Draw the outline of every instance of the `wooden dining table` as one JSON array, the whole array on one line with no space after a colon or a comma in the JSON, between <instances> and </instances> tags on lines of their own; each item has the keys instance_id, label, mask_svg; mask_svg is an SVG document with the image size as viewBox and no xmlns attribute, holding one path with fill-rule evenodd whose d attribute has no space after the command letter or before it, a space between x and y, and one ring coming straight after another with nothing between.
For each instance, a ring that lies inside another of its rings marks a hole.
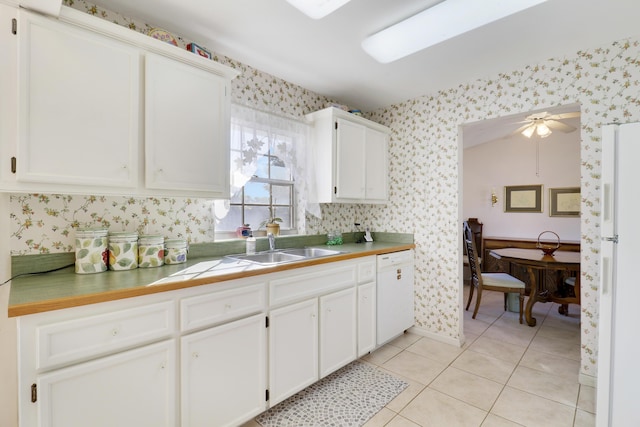
<instances>
[{"instance_id":1,"label":"wooden dining table","mask_svg":"<svg viewBox=\"0 0 640 427\"><path fill-rule=\"evenodd\" d=\"M529 296L524 311L526 321L528 325L532 327L536 325L536 320L532 315L532 310L535 303L539 301L544 302L556 302L560 304L575 303L579 303L580 257L580 252L558 251L554 252L553 255L546 255L539 249L507 248L491 250L490 255L494 258L505 261L511 264L525 268L528 272L530 284ZM536 270L545 272L552 271L557 273L558 281L562 281L563 272L574 272L576 277L576 285L574 289L578 290L576 296L572 298L557 295L546 289L541 289L535 274Z\"/></svg>"}]
</instances>

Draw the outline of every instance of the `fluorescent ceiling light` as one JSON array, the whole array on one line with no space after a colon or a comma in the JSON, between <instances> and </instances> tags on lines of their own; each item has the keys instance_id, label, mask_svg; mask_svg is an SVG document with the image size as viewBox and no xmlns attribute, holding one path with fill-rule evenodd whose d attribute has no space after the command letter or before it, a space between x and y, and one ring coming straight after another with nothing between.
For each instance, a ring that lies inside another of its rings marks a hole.
<instances>
[{"instance_id":1,"label":"fluorescent ceiling light","mask_svg":"<svg viewBox=\"0 0 640 427\"><path fill-rule=\"evenodd\" d=\"M366 38L362 43L363 49L376 60L382 63L388 63L500 19L544 2L548 0L446 0L409 18Z\"/></svg>"},{"instance_id":2,"label":"fluorescent ceiling light","mask_svg":"<svg viewBox=\"0 0 640 427\"><path fill-rule=\"evenodd\" d=\"M350 1L351 0L288 0L286 1L313 19L319 19L331 13Z\"/></svg>"}]
</instances>

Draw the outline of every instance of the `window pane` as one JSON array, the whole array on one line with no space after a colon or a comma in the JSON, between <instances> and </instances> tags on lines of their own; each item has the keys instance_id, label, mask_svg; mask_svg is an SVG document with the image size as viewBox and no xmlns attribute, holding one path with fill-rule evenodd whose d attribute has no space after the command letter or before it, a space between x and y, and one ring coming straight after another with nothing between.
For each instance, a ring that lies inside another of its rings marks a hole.
<instances>
[{"instance_id":1,"label":"window pane","mask_svg":"<svg viewBox=\"0 0 640 427\"><path fill-rule=\"evenodd\" d=\"M292 143L291 138L280 137L275 139L272 153L274 156L271 166L272 167L271 174L271 179L288 180L292 180L292 173L290 168L286 165L284 159L288 158L287 154L292 150Z\"/></svg>"},{"instance_id":2,"label":"window pane","mask_svg":"<svg viewBox=\"0 0 640 427\"><path fill-rule=\"evenodd\" d=\"M272 203L275 205L287 205L291 204L291 186L287 185L272 185Z\"/></svg>"},{"instance_id":3,"label":"window pane","mask_svg":"<svg viewBox=\"0 0 640 427\"><path fill-rule=\"evenodd\" d=\"M242 210L241 206L234 206L232 205L229 212L225 218L221 219L220 223L216 225L216 231L235 231L236 228L242 225Z\"/></svg>"},{"instance_id":4,"label":"window pane","mask_svg":"<svg viewBox=\"0 0 640 427\"><path fill-rule=\"evenodd\" d=\"M241 204L242 202L243 192L241 187L236 193L232 194L230 199L230 203L235 204Z\"/></svg>"},{"instance_id":5,"label":"window pane","mask_svg":"<svg viewBox=\"0 0 640 427\"><path fill-rule=\"evenodd\" d=\"M267 206L246 206L245 209L245 223L250 223L252 230L258 230L260 223L266 220L269 216L269 210Z\"/></svg>"},{"instance_id":6,"label":"window pane","mask_svg":"<svg viewBox=\"0 0 640 427\"><path fill-rule=\"evenodd\" d=\"M258 157L257 164L257 168L255 174L256 177L263 178L269 178L269 173L268 162L269 156L265 155L261 155L263 156Z\"/></svg>"},{"instance_id":7,"label":"window pane","mask_svg":"<svg viewBox=\"0 0 640 427\"><path fill-rule=\"evenodd\" d=\"M271 168L271 178L279 180L291 180L291 171L284 163L280 158L276 157L272 157Z\"/></svg>"},{"instance_id":8,"label":"window pane","mask_svg":"<svg viewBox=\"0 0 640 427\"><path fill-rule=\"evenodd\" d=\"M262 204L269 205L269 183L251 182L247 182L244 187L245 191L245 203L252 204Z\"/></svg>"},{"instance_id":9,"label":"window pane","mask_svg":"<svg viewBox=\"0 0 640 427\"><path fill-rule=\"evenodd\" d=\"M283 220L281 224L281 228L285 229L289 229L292 228L291 223L291 209L287 207L276 207L275 209L274 207L275 215L276 217L280 217Z\"/></svg>"}]
</instances>

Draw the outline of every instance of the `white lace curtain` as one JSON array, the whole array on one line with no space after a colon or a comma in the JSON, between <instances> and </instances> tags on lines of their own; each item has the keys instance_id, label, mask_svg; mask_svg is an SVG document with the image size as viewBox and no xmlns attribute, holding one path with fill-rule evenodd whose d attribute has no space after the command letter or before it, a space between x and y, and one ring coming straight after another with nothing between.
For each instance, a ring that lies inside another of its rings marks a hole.
<instances>
[{"instance_id":1,"label":"white lace curtain","mask_svg":"<svg viewBox=\"0 0 640 427\"><path fill-rule=\"evenodd\" d=\"M231 173L231 195L235 194L250 180L257 170L260 151L267 142L275 148L275 155L285 162L292 172L294 181L297 223L296 228L303 233L305 229L305 212L320 218L321 213L319 204L310 202L316 198L315 164L310 139L310 126L306 122L285 117L232 103L231 110L231 138L232 156L230 165ZM229 210L229 200L221 200L214 203L216 222L225 217ZM280 141L285 136L287 144L279 143L271 144L275 141ZM261 135L259 139L254 135ZM269 141L264 141L265 136Z\"/></svg>"}]
</instances>

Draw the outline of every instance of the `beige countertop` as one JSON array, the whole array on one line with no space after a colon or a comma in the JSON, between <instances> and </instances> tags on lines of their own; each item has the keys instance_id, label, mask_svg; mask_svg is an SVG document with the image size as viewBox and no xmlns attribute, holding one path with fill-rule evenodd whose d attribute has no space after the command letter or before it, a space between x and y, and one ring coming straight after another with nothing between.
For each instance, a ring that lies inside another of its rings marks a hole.
<instances>
[{"instance_id":1,"label":"beige countertop","mask_svg":"<svg viewBox=\"0 0 640 427\"><path fill-rule=\"evenodd\" d=\"M186 288L258 275L374 255L400 251L415 248L413 243L375 241L370 243L352 243L328 247L343 252L336 255L274 265L263 265L221 257L201 257L190 259L185 263L152 268L142 268L126 271L110 271L94 274L75 274L73 266L51 273L22 276L12 280L8 310L9 317L13 317L78 306Z\"/></svg>"}]
</instances>

